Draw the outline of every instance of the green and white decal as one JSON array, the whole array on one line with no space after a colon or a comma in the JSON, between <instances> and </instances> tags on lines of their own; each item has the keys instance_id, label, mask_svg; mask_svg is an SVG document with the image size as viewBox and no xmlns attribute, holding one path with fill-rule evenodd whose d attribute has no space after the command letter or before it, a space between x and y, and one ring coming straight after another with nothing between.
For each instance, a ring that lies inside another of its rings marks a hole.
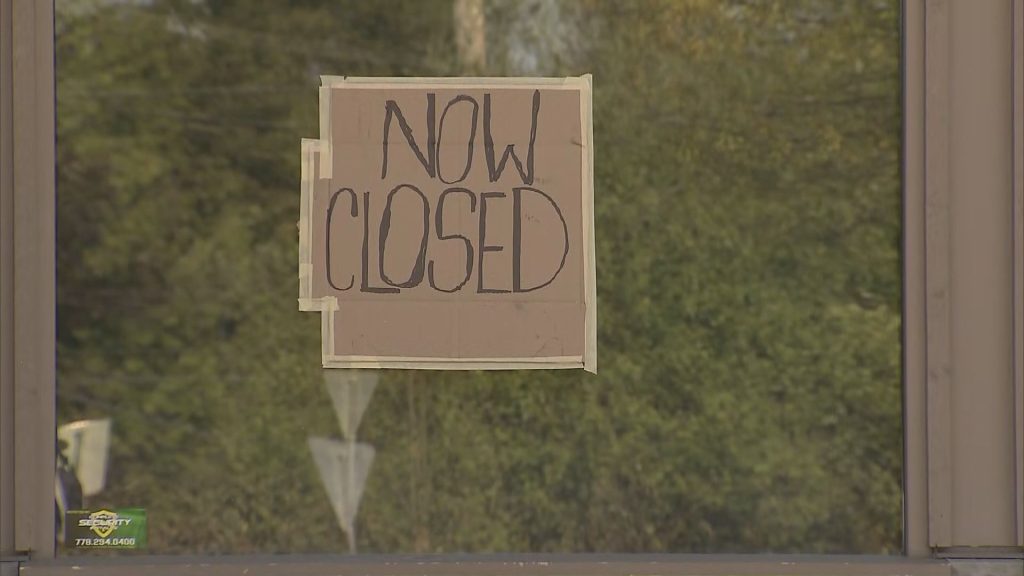
<instances>
[{"instance_id":1,"label":"green and white decal","mask_svg":"<svg viewBox=\"0 0 1024 576\"><path fill-rule=\"evenodd\" d=\"M90 511L77 510L67 512L65 521L66 533L65 543L68 547L77 548L128 549L142 549L146 548L147 530L147 519L145 509L138 508L114 509L105 509Z\"/></svg>"}]
</instances>

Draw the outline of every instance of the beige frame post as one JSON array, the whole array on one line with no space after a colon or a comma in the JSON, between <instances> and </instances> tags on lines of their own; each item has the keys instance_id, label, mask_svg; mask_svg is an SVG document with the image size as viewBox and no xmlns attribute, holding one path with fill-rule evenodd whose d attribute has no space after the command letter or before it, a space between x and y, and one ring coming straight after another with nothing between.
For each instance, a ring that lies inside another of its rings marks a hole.
<instances>
[{"instance_id":1,"label":"beige frame post","mask_svg":"<svg viewBox=\"0 0 1024 576\"><path fill-rule=\"evenodd\" d=\"M1012 144L1013 172L1013 222L1014 240L1013 259L1014 277L1013 284L1014 304L1014 348L1014 386L1016 465L1016 482L1017 546L1024 547L1024 0L1016 0L1012 7L1012 83L1012 94L1013 140Z\"/></svg>"},{"instance_id":2,"label":"beige frame post","mask_svg":"<svg viewBox=\"0 0 1024 576\"><path fill-rule=\"evenodd\" d=\"M0 559L14 555L14 520L12 511L14 507L14 430L13 311L13 284L11 272L13 268L13 179L11 150L13 142L11 94L12 56L12 7L9 0L0 0Z\"/></svg>"},{"instance_id":3,"label":"beige frame post","mask_svg":"<svg viewBox=\"0 0 1024 576\"><path fill-rule=\"evenodd\" d=\"M381 576L423 574L614 575L622 574L853 575L921 574L948 576L960 569L937 557L1016 558L1024 545L1024 121L1024 0L904 0L904 278L905 558L693 555L448 557L161 558L74 558L53 560L54 305L53 5L45 0L0 0L0 263L0 573L7 576L13 553L30 552L32 557L21 566L21 576L88 574L372 574Z\"/></svg>"},{"instance_id":4,"label":"beige frame post","mask_svg":"<svg viewBox=\"0 0 1024 576\"><path fill-rule=\"evenodd\" d=\"M926 329L924 300L919 296L924 293L925 277L924 255L925 251L924 216L924 64L925 58L924 35L924 3L919 0L910 0L903 4L903 52L902 57L903 81L904 154L903 167L903 350L904 472L904 554L915 557L927 557L930 553L928 542L928 493L926 405L925 335Z\"/></svg>"},{"instance_id":5,"label":"beige frame post","mask_svg":"<svg viewBox=\"0 0 1024 576\"><path fill-rule=\"evenodd\" d=\"M1022 447L1022 313L1022 236L1020 163L1022 0L987 0L981 3L956 0L908 0L905 4L905 327L906 501L907 553L918 556L930 553L951 558L1018 558L1024 549Z\"/></svg>"},{"instance_id":6,"label":"beige frame post","mask_svg":"<svg viewBox=\"0 0 1024 576\"><path fill-rule=\"evenodd\" d=\"M30 0L2 0L0 7L3 43L0 123L3 127L0 191L2 255L0 275L0 316L3 334L0 376L2 437L2 465L0 469L3 534L0 553L6 556L24 552L38 558L54 555L55 379L55 156L53 2Z\"/></svg>"}]
</instances>

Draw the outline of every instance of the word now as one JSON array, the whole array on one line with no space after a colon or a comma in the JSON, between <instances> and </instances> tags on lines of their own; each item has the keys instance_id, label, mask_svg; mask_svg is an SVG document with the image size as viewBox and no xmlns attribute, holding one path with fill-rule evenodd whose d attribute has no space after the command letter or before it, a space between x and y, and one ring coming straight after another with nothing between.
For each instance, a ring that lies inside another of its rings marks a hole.
<instances>
[{"instance_id":1,"label":"word now","mask_svg":"<svg viewBox=\"0 0 1024 576\"><path fill-rule=\"evenodd\" d=\"M429 92L426 96L426 152L416 142L411 128L397 103L393 100L386 100L383 127L383 147L381 167L381 179L386 178L388 170L389 139L392 120L396 119L408 145L430 178L437 178L447 184L459 183L467 177L472 167L480 106L473 97L463 94L452 98L445 107L439 120L436 119L436 94ZM535 90L532 97L531 128L525 170L519 157L515 154L513 145L507 145L496 162L491 126L491 94L485 93L483 99L483 135L489 181L495 182L499 179L510 156L524 184L532 185L534 181L534 151L541 100L539 90ZM466 142L466 161L461 176L448 181L441 172L439 157L444 131L444 123L449 111L459 104L469 106L471 111L470 132Z\"/></svg>"},{"instance_id":2,"label":"word now","mask_svg":"<svg viewBox=\"0 0 1024 576\"><path fill-rule=\"evenodd\" d=\"M492 191L480 193L461 187L449 187L440 192L433 210L426 195L413 184L401 184L391 189L387 196L381 218L377 226L377 255L379 278L370 279L369 264L371 196L369 191L362 194L362 243L360 292L375 293L398 293L404 288L414 288L420 285L426 277L430 287L436 291L450 293L460 291L469 281L476 265L477 271L476 293L512 293L532 292L552 283L564 267L569 248L568 229L565 218L557 204L548 194L536 188L525 186L513 188L511 193L512 207L509 216L512 220L511 265L512 286L509 290L485 286L484 264L487 253L503 251L506 246L488 243L487 235L489 202L495 202L508 197L505 192ZM522 282L522 241L523 199L531 195L545 201L561 223L563 236L561 262L546 281L533 286L524 286ZM395 199L400 193L419 201L422 214L422 231L420 235L417 256L411 269L399 281L386 272L387 254ZM454 286L444 287L437 285L434 268L439 264L433 259L427 260L428 242L461 242L465 249L465 274L462 280ZM339 286L331 257L331 236L338 223L338 202L344 198L349 200L348 221L360 219L360 207L356 192L350 188L342 188L331 194L326 219L326 279L333 289L344 292L355 286L355 273L349 276L347 285ZM477 235L473 240L463 234L445 234L444 202L453 195L462 195L469 199L469 212L478 215ZM431 232L431 213L433 213L433 236Z\"/></svg>"}]
</instances>

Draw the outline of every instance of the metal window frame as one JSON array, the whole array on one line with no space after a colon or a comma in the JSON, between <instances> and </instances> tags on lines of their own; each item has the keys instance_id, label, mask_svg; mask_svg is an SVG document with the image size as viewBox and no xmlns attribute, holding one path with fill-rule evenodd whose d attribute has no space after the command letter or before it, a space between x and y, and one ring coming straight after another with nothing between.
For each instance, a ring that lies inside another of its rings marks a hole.
<instances>
[{"instance_id":1,"label":"metal window frame","mask_svg":"<svg viewBox=\"0 0 1024 576\"><path fill-rule=\"evenodd\" d=\"M992 0L969 4L978 12L964 15L969 0L903 0L903 301L905 478L904 493L905 544L903 557L780 555L692 555L306 556L54 558L53 493L55 414L55 152L53 0L0 0L0 575L114 574L361 574L406 576L443 574L598 575L636 574L771 575L779 574L866 575L911 574L949 576L958 570L947 558L1016 558L1024 552L1024 0ZM972 201L1005 205L1008 221L1002 224L1012 240L991 259L985 242L972 240L973 222L963 217L964 196L979 188ZM994 328L1011 343L1000 349L998 373L964 375L962 368L992 355L978 348L994 341L990 327L962 320L973 304L995 298L1010 322ZM999 437L1002 452L982 450L964 460L964 450L991 440L992 426L972 427L979 417L989 421L991 414L971 412L972 404L994 398L1009 398L1011 407L998 415L1011 442ZM985 154L963 153L962 131L988 120L993 101L1009 128L1007 133L981 133ZM964 502L1012 510L1015 520L995 530L962 519ZM971 283L963 271L963 261L991 260L981 272L998 280L992 290ZM995 58L1003 72L982 66L979 89L966 94L955 89L956 81ZM979 496L977 488L996 475L1004 481L1009 473L1011 488ZM966 465L982 483L963 487ZM1002 180L988 178L981 172L995 166ZM995 28L998 40L984 42ZM975 38L980 48L964 49Z\"/></svg>"},{"instance_id":2,"label":"metal window frame","mask_svg":"<svg viewBox=\"0 0 1024 576\"><path fill-rule=\"evenodd\" d=\"M905 112L915 127L906 131L907 210L914 209L920 250L907 249L917 284L905 300L914 307L923 339L923 366L919 340L911 343L919 355L906 361L917 369L918 379L905 384L918 394L908 409L915 410L916 445L910 446L908 464L919 483L906 488L919 507L910 519L916 526L910 535L917 554L930 549L937 556L960 558L1023 557L1022 501L1024 497L1020 432L1024 415L1022 388L1022 285L1020 139L1022 89L1020 68L1021 26L1024 4L1021 0L988 0L984 2L926 0L920 19L906 23L924 34L913 41L922 56L908 76ZM927 509L920 509L920 489L925 488ZM924 439L920 436L923 412Z\"/></svg>"},{"instance_id":3,"label":"metal window frame","mask_svg":"<svg viewBox=\"0 0 1024 576\"><path fill-rule=\"evenodd\" d=\"M1017 545L1024 548L1024 0L1018 0L1012 4L1012 86L1011 90L1013 131L1011 151L1013 162L1013 233L1014 237L1013 252L1013 314L1014 318L1013 339L1013 378L1015 413L1015 447L1017 492L1016 497L1016 515Z\"/></svg>"},{"instance_id":4,"label":"metal window frame","mask_svg":"<svg viewBox=\"0 0 1024 576\"><path fill-rule=\"evenodd\" d=\"M53 1L1 0L0 7L0 35L2 39L0 98L0 125L3 136L0 163L0 238L2 246L0 301L2 328L0 339L0 485L1 553L6 557L18 552L30 552L43 557L53 556L55 437L55 96L54 78Z\"/></svg>"}]
</instances>

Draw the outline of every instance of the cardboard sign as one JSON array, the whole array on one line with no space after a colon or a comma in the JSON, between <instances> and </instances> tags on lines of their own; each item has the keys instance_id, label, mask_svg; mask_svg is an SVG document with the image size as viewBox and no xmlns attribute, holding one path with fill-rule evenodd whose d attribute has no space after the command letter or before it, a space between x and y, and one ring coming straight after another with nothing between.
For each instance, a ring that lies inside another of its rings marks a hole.
<instances>
[{"instance_id":1,"label":"cardboard sign","mask_svg":"<svg viewBox=\"0 0 1024 576\"><path fill-rule=\"evenodd\" d=\"M424 368L449 369L583 368L596 373L596 293L594 261L591 80L589 75L578 78L406 79L324 77L320 93L320 140L303 140L299 265L299 310L322 312L323 366L330 368Z\"/></svg>"}]
</instances>

